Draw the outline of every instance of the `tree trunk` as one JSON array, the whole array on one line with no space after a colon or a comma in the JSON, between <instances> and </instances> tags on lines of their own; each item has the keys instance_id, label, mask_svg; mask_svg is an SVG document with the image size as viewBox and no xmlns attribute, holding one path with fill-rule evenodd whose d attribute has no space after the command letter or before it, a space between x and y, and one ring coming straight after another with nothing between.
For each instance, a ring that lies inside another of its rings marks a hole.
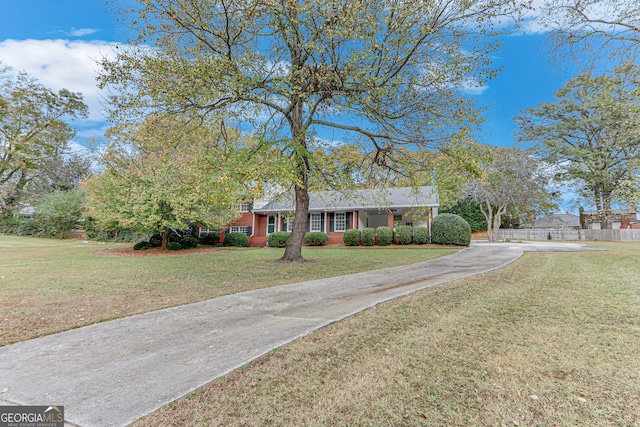
<instances>
[{"instance_id":1,"label":"tree trunk","mask_svg":"<svg viewBox=\"0 0 640 427\"><path fill-rule=\"evenodd\" d=\"M493 221L494 221L493 228L493 242L497 242L498 241L497 237L497 233L500 228L501 224L501 217L506 211L507 206L505 205L503 206L499 206L494 216Z\"/></svg>"},{"instance_id":2,"label":"tree trunk","mask_svg":"<svg viewBox=\"0 0 640 427\"><path fill-rule=\"evenodd\" d=\"M603 190L603 209L601 219L601 229L612 229L613 226L612 222L613 216L611 206L611 194L609 191Z\"/></svg>"},{"instance_id":3,"label":"tree trunk","mask_svg":"<svg viewBox=\"0 0 640 427\"><path fill-rule=\"evenodd\" d=\"M596 208L600 223L600 229L612 229L612 224L611 217L612 219L611 204L611 196L610 192L606 191L604 183L600 182L595 185L594 196Z\"/></svg>"},{"instance_id":4,"label":"tree trunk","mask_svg":"<svg viewBox=\"0 0 640 427\"><path fill-rule=\"evenodd\" d=\"M306 181L304 184L295 186L296 204L296 212L292 232L287 242L284 255L280 259L280 261L293 262L298 262L305 261L301 254L304 237L306 231L309 203L308 187Z\"/></svg>"},{"instance_id":5,"label":"tree trunk","mask_svg":"<svg viewBox=\"0 0 640 427\"><path fill-rule=\"evenodd\" d=\"M163 230L162 235L162 244L161 246L163 250L167 250L167 245L170 231L169 227L167 227Z\"/></svg>"},{"instance_id":6,"label":"tree trunk","mask_svg":"<svg viewBox=\"0 0 640 427\"><path fill-rule=\"evenodd\" d=\"M291 135L294 148L293 160L299 176L299 183L295 185L296 211L292 233L288 239L284 254L280 260L286 262L302 262L304 259L301 254L306 227L309 207L308 180L310 168L307 148L305 131L303 128L303 104L302 99L298 98L294 100L290 115L288 119L291 131Z\"/></svg>"},{"instance_id":7,"label":"tree trunk","mask_svg":"<svg viewBox=\"0 0 640 427\"><path fill-rule=\"evenodd\" d=\"M495 242L495 236L492 229L493 221L493 213L491 205L487 200L486 202L487 211L484 211L483 204L479 204L480 209L482 213L485 217L487 225L487 235L489 242Z\"/></svg>"}]
</instances>

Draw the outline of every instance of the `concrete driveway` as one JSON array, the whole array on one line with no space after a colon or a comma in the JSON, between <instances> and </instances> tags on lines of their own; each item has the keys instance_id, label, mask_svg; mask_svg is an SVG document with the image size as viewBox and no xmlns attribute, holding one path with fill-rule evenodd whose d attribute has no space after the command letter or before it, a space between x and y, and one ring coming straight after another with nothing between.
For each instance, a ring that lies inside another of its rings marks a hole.
<instances>
[{"instance_id":1,"label":"concrete driveway","mask_svg":"<svg viewBox=\"0 0 640 427\"><path fill-rule=\"evenodd\" d=\"M583 250L580 246L537 244L493 244L474 242L472 246L449 256L417 264L251 291L206 301L97 324L0 348L0 405L60 405L65 407L65 419L71 426L125 426L168 403L274 349L313 332L318 329L381 303L423 289L499 268L519 258L526 249L541 250L545 247L554 250Z\"/></svg>"}]
</instances>

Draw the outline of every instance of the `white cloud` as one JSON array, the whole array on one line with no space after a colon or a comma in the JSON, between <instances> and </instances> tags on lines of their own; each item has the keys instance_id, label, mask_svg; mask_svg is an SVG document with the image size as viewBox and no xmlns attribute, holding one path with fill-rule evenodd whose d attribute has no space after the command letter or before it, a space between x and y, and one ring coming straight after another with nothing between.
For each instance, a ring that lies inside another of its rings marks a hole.
<instances>
[{"instance_id":1,"label":"white cloud","mask_svg":"<svg viewBox=\"0 0 640 427\"><path fill-rule=\"evenodd\" d=\"M97 29L85 28L81 28L79 29L73 28L72 31L65 33L70 37L80 37L92 34L99 32L99 30Z\"/></svg>"},{"instance_id":2,"label":"white cloud","mask_svg":"<svg viewBox=\"0 0 640 427\"><path fill-rule=\"evenodd\" d=\"M489 86L485 84L480 84L474 80L468 79L460 85L459 84L459 88L465 93L472 96L477 96L482 95L485 91L489 89Z\"/></svg>"},{"instance_id":3,"label":"white cloud","mask_svg":"<svg viewBox=\"0 0 640 427\"><path fill-rule=\"evenodd\" d=\"M90 126L105 121L101 113L104 109L101 104L102 95L96 84L96 79L99 69L97 62L104 57L111 57L116 44L99 41L71 41L62 39L50 40L9 40L0 41L0 56L3 65L12 67L14 72L24 71L47 87L55 91L65 88L74 92L79 92L83 94L85 103L89 106L90 114L89 119L79 122L83 126Z\"/></svg>"}]
</instances>

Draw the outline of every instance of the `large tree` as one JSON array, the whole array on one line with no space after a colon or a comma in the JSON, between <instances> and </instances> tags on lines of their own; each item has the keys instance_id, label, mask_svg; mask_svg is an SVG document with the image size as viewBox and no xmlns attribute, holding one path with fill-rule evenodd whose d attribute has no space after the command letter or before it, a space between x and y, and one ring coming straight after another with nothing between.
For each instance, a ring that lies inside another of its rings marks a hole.
<instances>
[{"instance_id":1,"label":"large tree","mask_svg":"<svg viewBox=\"0 0 640 427\"><path fill-rule=\"evenodd\" d=\"M479 205L480 209L486 220L488 239L493 242L497 240L497 233L501 225L503 215L511 208L516 208L524 212L545 211L551 197L547 189L549 178L542 163L528 152L518 147L493 147L493 162L485 166L485 172L483 177L470 181L465 190L465 196Z\"/></svg>"},{"instance_id":2,"label":"large tree","mask_svg":"<svg viewBox=\"0 0 640 427\"><path fill-rule=\"evenodd\" d=\"M112 119L117 121L137 119L130 114L157 110L202 116L215 114L232 115L251 125L261 141L271 144L289 156L296 202L294 226L283 257L287 261L302 260L301 250L309 206L308 192L313 158L309 155L315 135L323 129L335 132L344 140L349 133L366 138L371 159L380 165L392 167L401 147L436 148L450 139L462 125L477 120L477 111L461 93L460 89L481 83L494 75L490 54L497 45L493 24L499 21L497 17L518 11L522 2L511 0L421 0L408 2L393 0L314 0L306 1L284 0L139 0L140 6L123 15L138 36L131 49L121 49L115 60L103 60L102 86L112 85L120 91L112 97Z\"/></svg>"},{"instance_id":3,"label":"large tree","mask_svg":"<svg viewBox=\"0 0 640 427\"><path fill-rule=\"evenodd\" d=\"M640 52L640 3L636 0L547 0L543 9L542 21L545 26L552 30L551 34L556 43L557 47L564 51L568 48L573 50L584 58L589 58L589 65L592 65L593 53L603 50L616 57L626 61L637 56ZM591 53L584 57L584 52Z\"/></svg>"},{"instance_id":4,"label":"large tree","mask_svg":"<svg viewBox=\"0 0 640 427\"><path fill-rule=\"evenodd\" d=\"M630 62L617 67L612 73L595 76L590 72L576 76L555 93L555 101L543 103L538 107L525 110L515 119L518 124L518 141L535 143L537 152L549 163L557 165L560 171L556 176L557 180L578 182L584 194L588 196L601 216L602 228L611 228L611 214L612 202L617 196L623 200L629 197L621 192L637 181L640 168L640 67Z\"/></svg>"},{"instance_id":5,"label":"large tree","mask_svg":"<svg viewBox=\"0 0 640 427\"><path fill-rule=\"evenodd\" d=\"M31 181L38 176L47 172L52 160L61 157L67 149L70 141L76 133L66 121L69 119L87 116L87 106L83 103L81 94L62 89L56 93L42 85L25 73L21 73L14 77L6 73L0 83L0 211L6 212L17 207L21 196Z\"/></svg>"},{"instance_id":6,"label":"large tree","mask_svg":"<svg viewBox=\"0 0 640 427\"><path fill-rule=\"evenodd\" d=\"M162 246L165 250L170 230L187 228L191 224L200 224L216 230L223 227L238 217L238 204L246 199L252 199L260 190L260 183L268 177L267 173L278 166L278 158L271 153L258 153L254 143L241 137L238 133L214 128L212 124L201 124L197 127L189 126L176 116L150 116L140 125L116 127L109 132L110 143L103 153L100 160L106 170L92 177L81 186L87 192L87 215L104 228L140 231L160 230L162 234Z\"/></svg>"}]
</instances>

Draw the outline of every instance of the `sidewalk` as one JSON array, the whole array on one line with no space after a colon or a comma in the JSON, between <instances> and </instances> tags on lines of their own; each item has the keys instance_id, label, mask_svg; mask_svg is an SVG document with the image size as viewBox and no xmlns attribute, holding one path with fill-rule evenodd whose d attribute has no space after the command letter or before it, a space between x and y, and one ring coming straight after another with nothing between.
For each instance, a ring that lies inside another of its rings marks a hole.
<instances>
[{"instance_id":1,"label":"sidewalk","mask_svg":"<svg viewBox=\"0 0 640 427\"><path fill-rule=\"evenodd\" d=\"M522 245L474 243L471 247L449 256L421 263L252 291L97 324L0 348L0 405L61 405L65 407L65 418L69 426L125 426L168 403L274 349L306 335L320 328L383 302L432 286L497 269L519 258L523 252Z\"/></svg>"}]
</instances>

